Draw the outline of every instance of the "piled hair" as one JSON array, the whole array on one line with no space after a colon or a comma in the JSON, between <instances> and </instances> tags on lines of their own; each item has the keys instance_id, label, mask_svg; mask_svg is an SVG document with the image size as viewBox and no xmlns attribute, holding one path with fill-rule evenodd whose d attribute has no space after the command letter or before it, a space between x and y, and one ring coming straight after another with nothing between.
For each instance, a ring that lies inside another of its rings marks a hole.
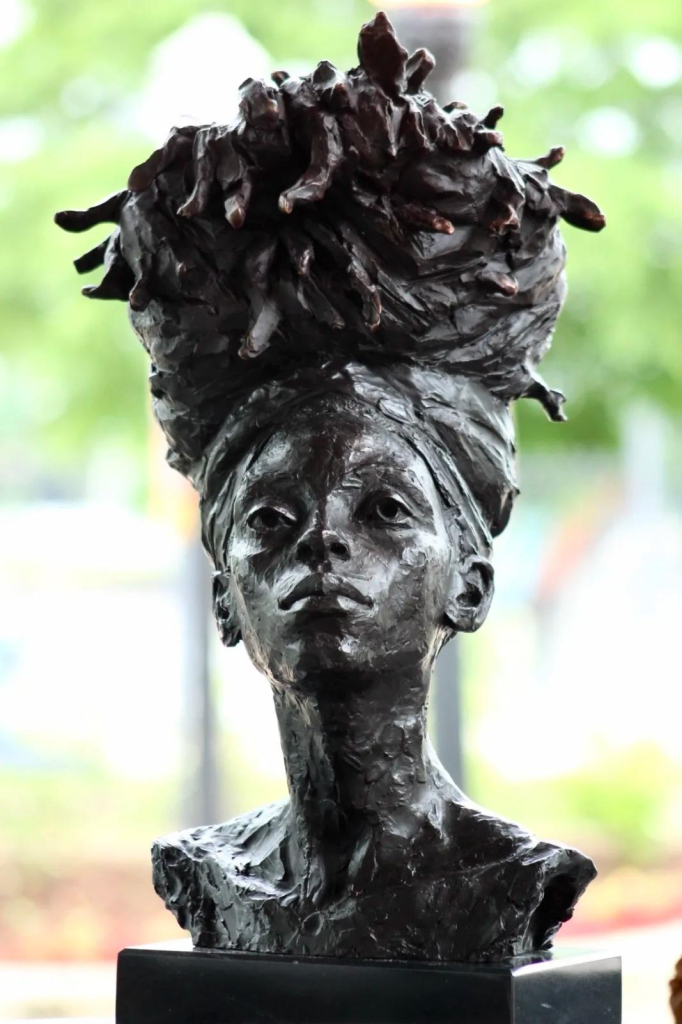
<instances>
[{"instance_id":1,"label":"piled hair","mask_svg":"<svg viewBox=\"0 0 682 1024\"><path fill-rule=\"evenodd\" d=\"M344 75L326 61L302 79L275 72L273 85L249 79L241 86L240 113L233 125L175 128L164 146L131 172L128 189L87 210L58 213L57 223L76 232L106 221L117 225L111 235L75 263L80 273L104 265L102 283L83 289L89 297L128 300L132 323L150 356L155 411L168 438L174 465L197 482L199 467L226 420L256 388L327 363L356 360L368 366L413 365L475 380L504 404L524 396L538 397L552 419L562 419L562 395L546 387L535 370L548 345L563 298L564 249L557 227L558 218L594 232L604 226L604 217L592 201L552 184L547 173L564 156L561 147L536 160L512 160L504 154L497 107L480 119L458 102L441 108L423 86L435 62L425 49L407 57L385 15L380 13L359 32L359 66Z\"/></svg>"}]
</instances>

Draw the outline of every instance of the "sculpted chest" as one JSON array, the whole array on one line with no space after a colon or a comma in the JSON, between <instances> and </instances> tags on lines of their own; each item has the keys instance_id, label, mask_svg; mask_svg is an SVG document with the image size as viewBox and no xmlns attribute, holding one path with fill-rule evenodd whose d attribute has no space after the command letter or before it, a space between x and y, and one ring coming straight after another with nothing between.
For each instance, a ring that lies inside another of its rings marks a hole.
<instances>
[{"instance_id":1,"label":"sculpted chest","mask_svg":"<svg viewBox=\"0 0 682 1024\"><path fill-rule=\"evenodd\" d=\"M352 881L347 877L336 892L320 896L305 894L303 880L292 871L286 804L223 825L176 834L154 844L154 887L198 946L331 957L390 958L439 960L498 959L545 947L562 922L570 917L577 897L595 873L592 863L576 851L541 842L510 823L466 808L459 819L462 844L453 836L404 846L400 868L391 850L383 865L376 852L380 842L366 845L372 864L358 856ZM431 857L426 857L424 846L431 846Z\"/></svg>"}]
</instances>

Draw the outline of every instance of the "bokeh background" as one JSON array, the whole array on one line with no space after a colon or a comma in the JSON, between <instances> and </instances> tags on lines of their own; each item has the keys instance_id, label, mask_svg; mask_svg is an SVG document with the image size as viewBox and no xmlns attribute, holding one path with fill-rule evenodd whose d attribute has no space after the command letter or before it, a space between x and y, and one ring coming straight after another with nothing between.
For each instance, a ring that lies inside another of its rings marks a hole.
<instances>
[{"instance_id":1,"label":"bokeh background","mask_svg":"<svg viewBox=\"0 0 682 1024\"><path fill-rule=\"evenodd\" d=\"M123 186L129 169L163 140L171 125L229 119L241 80L279 69L307 73L323 56L346 68L354 64L357 30L374 12L368 0L3 0L0 21L0 970L0 1018L112 1014L115 954L122 946L179 937L179 930L149 886L148 846L156 834L229 816L283 794L285 786L269 692L240 649L220 651L209 627L205 569L196 539L194 495L163 463L163 444L148 412L145 357L128 329L124 305L82 299L71 261L88 246L51 224L54 210L88 204ZM544 372L568 397L568 424L553 426L531 402L517 410L522 498L496 553L498 594L485 631L461 641L457 652L464 784L475 799L551 838L584 847L601 869L561 940L572 945L615 946L625 952L627 1024L668 1021L666 980L682 950L682 416L682 7L678 0L490 0L486 3L382 4L427 44L459 40L439 87L481 113L499 101L507 108L502 125L511 154L536 156L561 142L569 154L553 175L560 184L592 195L607 211L608 229L596 238L567 227L570 295ZM454 714L441 679L431 717L441 744Z\"/></svg>"}]
</instances>

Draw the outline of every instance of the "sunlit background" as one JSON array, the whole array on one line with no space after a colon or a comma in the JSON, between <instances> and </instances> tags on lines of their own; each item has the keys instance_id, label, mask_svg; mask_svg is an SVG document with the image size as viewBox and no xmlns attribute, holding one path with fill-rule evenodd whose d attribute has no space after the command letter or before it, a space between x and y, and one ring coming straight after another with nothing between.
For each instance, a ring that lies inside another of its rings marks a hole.
<instances>
[{"instance_id":1,"label":"sunlit background","mask_svg":"<svg viewBox=\"0 0 682 1024\"><path fill-rule=\"evenodd\" d=\"M283 794L286 789L268 688L239 648L221 652L208 625L204 564L196 541L194 496L163 462L163 446L148 410L145 357L127 326L124 304L87 302L70 262L84 247L51 224L54 210L87 204L121 188L129 171L176 125L230 118L240 81L279 69L307 73L321 57L351 67L358 29L374 12L366 0L3 0L0 21L0 439L0 1017L49 1017L112 1014L115 954L122 947L181 935L149 884L148 845L166 831L232 815ZM522 497L496 552L497 598L485 630L459 644L457 653L464 783L473 798L551 838L582 847L596 858L601 872L561 939L569 944L622 949L626 958L626 1024L661 1024L668 1020L666 980L682 950L682 418L682 6L678 0L499 0L387 4L405 38L437 48L442 58L435 84L442 100L463 99L479 114L501 101L509 153L536 157L560 142L569 150L555 180L595 198L607 212L608 230L596 238L568 228L570 295L544 375L568 395L569 424L554 426L530 403L517 411ZM458 741L447 687L440 678L431 723L441 744Z\"/></svg>"}]
</instances>

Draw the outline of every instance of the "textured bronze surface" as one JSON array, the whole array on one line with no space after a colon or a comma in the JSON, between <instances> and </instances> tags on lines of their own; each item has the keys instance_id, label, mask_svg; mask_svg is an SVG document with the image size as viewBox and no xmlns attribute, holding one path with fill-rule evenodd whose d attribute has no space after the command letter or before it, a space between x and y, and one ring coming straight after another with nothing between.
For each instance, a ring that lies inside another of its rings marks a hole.
<instances>
[{"instance_id":1,"label":"textured bronze surface","mask_svg":"<svg viewBox=\"0 0 682 1024\"><path fill-rule=\"evenodd\" d=\"M153 406L170 444L169 459L200 491L204 543L214 566L214 609L224 643L243 640L254 663L271 680L289 783L290 799L217 826L206 826L157 841L153 854L156 889L199 946L324 956L492 960L546 948L595 872L591 861L575 850L547 843L472 804L444 773L426 739L426 704L433 660L448 638L483 624L492 596L491 542L507 523L516 492L511 400L537 397L552 419L562 419L562 397L536 374L564 298L564 250L557 219L595 232L605 221L592 201L553 185L547 173L564 155L560 148L537 160L511 160L503 152L497 107L480 120L459 103L441 109L423 86L434 61L423 49L409 57L380 13L359 34L359 66L344 75L326 61L301 80L276 72L273 85L246 80L235 124L175 129L163 147L132 172L127 189L89 210L58 213L57 223L74 232L108 220L117 226L111 236L75 263L81 272L105 265L102 283L84 290L90 297L128 299L132 325L150 356Z\"/></svg>"}]
</instances>

